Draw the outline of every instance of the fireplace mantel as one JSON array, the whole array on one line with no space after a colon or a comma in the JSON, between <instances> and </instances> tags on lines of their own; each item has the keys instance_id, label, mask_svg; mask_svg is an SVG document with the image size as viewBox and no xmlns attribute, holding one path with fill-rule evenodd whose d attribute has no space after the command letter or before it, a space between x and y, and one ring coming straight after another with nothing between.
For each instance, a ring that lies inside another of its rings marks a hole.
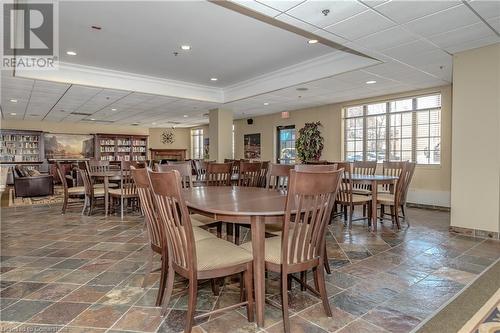
<instances>
[{"instance_id":1,"label":"fireplace mantel","mask_svg":"<svg viewBox=\"0 0 500 333\"><path fill-rule=\"evenodd\" d=\"M181 161L186 160L186 155L187 149L156 149L151 148L150 147L151 159L156 161L163 160L176 160Z\"/></svg>"}]
</instances>

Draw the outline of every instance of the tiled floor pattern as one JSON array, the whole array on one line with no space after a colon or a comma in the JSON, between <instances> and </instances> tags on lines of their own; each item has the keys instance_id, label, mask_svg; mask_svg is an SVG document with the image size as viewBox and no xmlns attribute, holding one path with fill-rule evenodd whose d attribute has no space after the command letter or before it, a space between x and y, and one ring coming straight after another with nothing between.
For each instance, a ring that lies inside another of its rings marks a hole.
<instances>
[{"instance_id":1,"label":"tiled floor pattern","mask_svg":"<svg viewBox=\"0 0 500 333\"><path fill-rule=\"evenodd\" d=\"M141 288L146 251L142 220L139 216L128 216L125 222L116 217L82 216L75 210L62 216L58 207L32 207L1 209L1 309L2 331L27 331L84 333L103 332L178 332L183 330L186 305L183 282L178 280L175 294L169 305L170 311L165 318L160 317L160 309L153 306L159 277L156 273L147 282L147 288ZM361 222L356 222L352 231L346 230L338 220L330 226L327 242L331 266L335 269L327 278L333 318L326 317L319 299L294 287L290 297L292 332L371 332L408 332L437 309L500 256L500 242L464 237L448 233L449 213L410 208L411 227L394 233L387 221L376 234L371 234ZM246 320L244 308L217 315L198 323L192 332L282 332L279 288L279 282L274 276L267 281L267 300L265 329L260 329ZM213 295L207 284L202 287L198 299L197 308L201 313L239 301L238 284L228 280L219 295Z\"/></svg>"}]
</instances>

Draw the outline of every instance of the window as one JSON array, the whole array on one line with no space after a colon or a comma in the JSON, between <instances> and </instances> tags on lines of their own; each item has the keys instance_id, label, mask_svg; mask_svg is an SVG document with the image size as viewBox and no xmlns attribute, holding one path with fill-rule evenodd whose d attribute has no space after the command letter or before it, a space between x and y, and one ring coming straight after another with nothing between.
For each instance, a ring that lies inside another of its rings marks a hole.
<instances>
[{"instance_id":1,"label":"window","mask_svg":"<svg viewBox=\"0 0 500 333\"><path fill-rule=\"evenodd\" d=\"M421 96L358 106L348 107L343 110L344 120L344 145L345 159L349 161L376 161L381 162L385 160L396 161L410 160L422 164L440 164L441 150L441 94L436 94L425 96Z\"/></svg>"},{"instance_id":2,"label":"window","mask_svg":"<svg viewBox=\"0 0 500 333\"><path fill-rule=\"evenodd\" d=\"M192 129L191 132L191 149L192 159L202 159L204 158L203 139L203 129Z\"/></svg>"},{"instance_id":3,"label":"window","mask_svg":"<svg viewBox=\"0 0 500 333\"><path fill-rule=\"evenodd\" d=\"M294 124L289 126L279 126L277 129L277 150L278 154L277 159L277 163L284 164L294 164L296 159L295 140L295 128Z\"/></svg>"}]
</instances>

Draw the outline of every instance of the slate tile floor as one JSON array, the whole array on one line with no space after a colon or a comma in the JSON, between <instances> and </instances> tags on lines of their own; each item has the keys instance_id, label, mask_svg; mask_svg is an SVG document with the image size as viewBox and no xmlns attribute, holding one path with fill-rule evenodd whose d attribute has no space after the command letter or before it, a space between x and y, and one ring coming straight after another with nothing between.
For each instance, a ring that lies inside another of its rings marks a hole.
<instances>
[{"instance_id":1,"label":"slate tile floor","mask_svg":"<svg viewBox=\"0 0 500 333\"><path fill-rule=\"evenodd\" d=\"M186 310L185 283L178 280L167 317L162 318L154 303L157 290L158 274L153 274L147 282L147 288L141 288L146 254L145 239L141 216L127 216L125 222L114 216L105 219L102 215L81 216L77 210L60 216L60 207L30 207L1 209L1 327L3 331L26 331L84 333L103 332L182 332ZM416 209L409 209L412 226L395 233L387 221L376 234L369 233L359 221L351 231L346 230L340 221L335 221L329 228L327 247L333 272L327 279L333 318L326 318L318 298L295 287L291 293L290 302L292 332L371 332L408 332L425 319L500 256L500 242L459 236L448 233L449 214L445 212ZM282 332L280 304L278 279L272 276L267 282L267 299L265 329L259 329L252 323L247 322L244 309L238 309L200 321L192 331L198 333L227 332ZM207 284L201 287L197 307L199 313L239 301L238 282L229 278L220 294L214 296Z\"/></svg>"}]
</instances>

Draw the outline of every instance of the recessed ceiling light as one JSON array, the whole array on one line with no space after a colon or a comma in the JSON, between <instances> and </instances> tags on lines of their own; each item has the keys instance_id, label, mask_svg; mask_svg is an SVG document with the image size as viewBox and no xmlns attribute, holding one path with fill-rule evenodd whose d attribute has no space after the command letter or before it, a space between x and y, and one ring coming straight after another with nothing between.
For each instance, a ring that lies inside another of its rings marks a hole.
<instances>
[{"instance_id":1,"label":"recessed ceiling light","mask_svg":"<svg viewBox=\"0 0 500 333\"><path fill-rule=\"evenodd\" d=\"M152 122L152 125L156 125L156 122Z\"/></svg>"},{"instance_id":2,"label":"recessed ceiling light","mask_svg":"<svg viewBox=\"0 0 500 333\"><path fill-rule=\"evenodd\" d=\"M184 118L187 118L189 116L187 115L183 115Z\"/></svg>"},{"instance_id":3,"label":"recessed ceiling light","mask_svg":"<svg viewBox=\"0 0 500 333\"><path fill-rule=\"evenodd\" d=\"M366 81L366 84L374 84L378 81L372 80L368 81Z\"/></svg>"},{"instance_id":4,"label":"recessed ceiling light","mask_svg":"<svg viewBox=\"0 0 500 333\"><path fill-rule=\"evenodd\" d=\"M13 116L17 115L17 113L10 113L11 116Z\"/></svg>"},{"instance_id":5,"label":"recessed ceiling light","mask_svg":"<svg viewBox=\"0 0 500 333\"><path fill-rule=\"evenodd\" d=\"M265 106L270 105L268 104L270 103L267 102L263 103Z\"/></svg>"},{"instance_id":6,"label":"recessed ceiling light","mask_svg":"<svg viewBox=\"0 0 500 333\"><path fill-rule=\"evenodd\" d=\"M76 52L72 51L67 51L66 54L68 55L75 56L78 54Z\"/></svg>"},{"instance_id":7,"label":"recessed ceiling light","mask_svg":"<svg viewBox=\"0 0 500 333\"><path fill-rule=\"evenodd\" d=\"M181 45L181 49L184 50L190 50L191 48L191 46L189 45Z\"/></svg>"},{"instance_id":8,"label":"recessed ceiling light","mask_svg":"<svg viewBox=\"0 0 500 333\"><path fill-rule=\"evenodd\" d=\"M117 109L115 108L111 108L111 111L117 111Z\"/></svg>"},{"instance_id":9,"label":"recessed ceiling light","mask_svg":"<svg viewBox=\"0 0 500 333\"><path fill-rule=\"evenodd\" d=\"M295 89L298 91L306 91L309 89L305 87L300 87Z\"/></svg>"},{"instance_id":10,"label":"recessed ceiling light","mask_svg":"<svg viewBox=\"0 0 500 333\"><path fill-rule=\"evenodd\" d=\"M219 79L217 78L213 77L209 79L212 81L216 81Z\"/></svg>"},{"instance_id":11,"label":"recessed ceiling light","mask_svg":"<svg viewBox=\"0 0 500 333\"><path fill-rule=\"evenodd\" d=\"M89 119L92 121L95 121L95 119L93 118Z\"/></svg>"},{"instance_id":12,"label":"recessed ceiling light","mask_svg":"<svg viewBox=\"0 0 500 333\"><path fill-rule=\"evenodd\" d=\"M312 40L308 40L308 44L314 44L318 43L318 40L314 39L310 39Z\"/></svg>"},{"instance_id":13,"label":"recessed ceiling light","mask_svg":"<svg viewBox=\"0 0 500 333\"><path fill-rule=\"evenodd\" d=\"M15 103L19 102L18 101L17 99L10 99L10 102Z\"/></svg>"}]
</instances>

